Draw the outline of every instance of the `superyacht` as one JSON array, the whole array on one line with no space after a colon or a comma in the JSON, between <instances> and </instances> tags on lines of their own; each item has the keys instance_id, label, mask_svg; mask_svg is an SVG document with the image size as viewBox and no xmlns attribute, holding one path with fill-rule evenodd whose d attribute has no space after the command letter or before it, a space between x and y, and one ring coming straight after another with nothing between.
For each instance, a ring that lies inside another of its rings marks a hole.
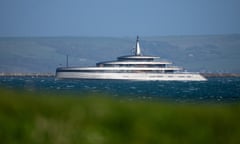
<instances>
[{"instance_id":1,"label":"superyacht","mask_svg":"<svg viewBox=\"0 0 240 144\"><path fill-rule=\"evenodd\" d=\"M56 79L86 79L109 80L130 80L151 81L206 81L207 79L198 73L186 72L183 71L183 68L175 66L173 66L171 62L161 60L160 57L144 55L142 54L139 42L139 37L137 37L134 55L119 56L116 61L109 61L101 62L97 63L95 67L60 67L56 69Z\"/></svg>"}]
</instances>

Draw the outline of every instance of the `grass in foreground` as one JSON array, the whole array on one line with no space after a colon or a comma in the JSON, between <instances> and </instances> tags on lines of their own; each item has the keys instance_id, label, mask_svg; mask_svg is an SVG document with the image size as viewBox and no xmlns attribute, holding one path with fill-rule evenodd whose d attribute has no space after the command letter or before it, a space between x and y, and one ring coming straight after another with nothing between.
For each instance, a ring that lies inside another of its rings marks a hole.
<instances>
[{"instance_id":1,"label":"grass in foreground","mask_svg":"<svg viewBox=\"0 0 240 144\"><path fill-rule=\"evenodd\" d=\"M217 144L233 144L240 143L240 105L201 105L179 104L174 104L155 102L128 101L124 100L114 99L101 95L81 97L69 96L59 96L56 94L39 94L31 92L17 91L13 91L2 89L0 91L0 143L4 144L9 143L15 144L24 143L65 144L79 143L84 144L117 144L130 143L134 144L149 143L157 144L155 143L170 144L177 143L202 144L206 143Z\"/></svg>"}]
</instances>

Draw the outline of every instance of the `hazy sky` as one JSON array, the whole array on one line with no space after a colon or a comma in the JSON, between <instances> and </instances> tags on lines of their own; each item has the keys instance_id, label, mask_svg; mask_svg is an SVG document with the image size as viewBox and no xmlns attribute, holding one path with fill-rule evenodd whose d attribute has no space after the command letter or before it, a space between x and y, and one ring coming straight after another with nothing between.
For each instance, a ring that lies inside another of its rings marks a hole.
<instances>
[{"instance_id":1,"label":"hazy sky","mask_svg":"<svg viewBox=\"0 0 240 144\"><path fill-rule=\"evenodd\" d=\"M146 36L177 35L219 34L223 34L240 33L240 0L0 0L0 36L121 36L133 36L137 35Z\"/></svg>"}]
</instances>

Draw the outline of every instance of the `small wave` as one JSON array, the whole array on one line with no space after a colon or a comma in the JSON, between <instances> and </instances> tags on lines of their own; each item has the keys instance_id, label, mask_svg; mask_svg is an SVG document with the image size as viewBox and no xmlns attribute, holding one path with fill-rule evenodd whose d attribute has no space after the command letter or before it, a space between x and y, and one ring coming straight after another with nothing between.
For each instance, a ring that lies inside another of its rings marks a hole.
<instances>
[{"instance_id":1,"label":"small wave","mask_svg":"<svg viewBox=\"0 0 240 144\"><path fill-rule=\"evenodd\" d=\"M130 89L136 89L136 87L132 86L131 85Z\"/></svg>"},{"instance_id":2,"label":"small wave","mask_svg":"<svg viewBox=\"0 0 240 144\"><path fill-rule=\"evenodd\" d=\"M74 88L76 86L72 85L68 85L65 87L70 88Z\"/></svg>"}]
</instances>

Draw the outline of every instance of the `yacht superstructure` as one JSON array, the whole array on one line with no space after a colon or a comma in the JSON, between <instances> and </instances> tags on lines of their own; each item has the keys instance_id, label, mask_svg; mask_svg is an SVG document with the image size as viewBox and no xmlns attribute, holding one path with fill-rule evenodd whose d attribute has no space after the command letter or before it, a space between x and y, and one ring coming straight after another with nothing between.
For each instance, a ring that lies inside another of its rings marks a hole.
<instances>
[{"instance_id":1,"label":"yacht superstructure","mask_svg":"<svg viewBox=\"0 0 240 144\"><path fill-rule=\"evenodd\" d=\"M101 79L124 80L132 80L153 81L206 81L207 79L198 73L183 72L183 68L175 66L172 66L172 62L164 61L160 60L160 57L143 55L140 48L139 37L137 37L134 55L130 55L118 57L118 59L114 61L109 61L101 62L97 63L95 67L60 67L56 69L56 78L59 79Z\"/></svg>"}]
</instances>

